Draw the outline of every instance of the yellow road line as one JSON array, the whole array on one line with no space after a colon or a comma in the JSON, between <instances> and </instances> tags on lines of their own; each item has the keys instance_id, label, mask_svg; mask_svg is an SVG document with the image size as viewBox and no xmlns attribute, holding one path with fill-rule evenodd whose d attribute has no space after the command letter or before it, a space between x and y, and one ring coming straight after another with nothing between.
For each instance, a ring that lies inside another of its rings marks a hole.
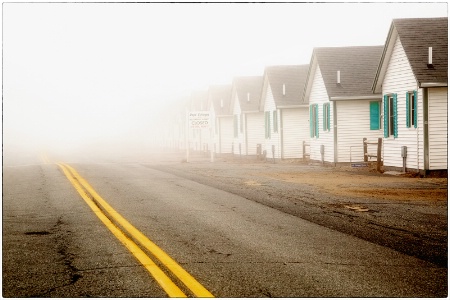
<instances>
[{"instance_id":1,"label":"yellow road line","mask_svg":"<svg viewBox=\"0 0 450 300\"><path fill-rule=\"evenodd\" d=\"M196 296L199 297L214 297L212 294L174 260L159 247L151 241L117 212L94 190L86 180L79 175L77 171L67 164L64 164L78 181L103 209L134 238L149 251L163 264Z\"/></svg>"},{"instance_id":2,"label":"yellow road line","mask_svg":"<svg viewBox=\"0 0 450 300\"><path fill-rule=\"evenodd\" d=\"M164 290L170 297L187 297L183 292L145 253L139 247L139 246L130 239L111 222L104 213L100 210L83 189L80 185L80 183L75 180L73 175L68 171L64 165L58 164L66 176L81 196L98 217L105 225L127 248L138 260L150 273Z\"/></svg>"}]
</instances>

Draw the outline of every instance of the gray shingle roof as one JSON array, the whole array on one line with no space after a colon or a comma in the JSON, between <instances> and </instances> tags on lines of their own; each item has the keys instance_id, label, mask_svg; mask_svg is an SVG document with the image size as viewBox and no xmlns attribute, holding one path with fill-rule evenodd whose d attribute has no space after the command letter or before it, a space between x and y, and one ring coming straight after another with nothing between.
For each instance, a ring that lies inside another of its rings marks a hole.
<instances>
[{"instance_id":1,"label":"gray shingle roof","mask_svg":"<svg viewBox=\"0 0 450 300\"><path fill-rule=\"evenodd\" d=\"M309 68L309 65L285 65L283 66L267 66L265 70L274 98L276 106L302 105L303 93ZM283 95L283 83L285 86L285 95Z\"/></svg>"},{"instance_id":2,"label":"gray shingle roof","mask_svg":"<svg viewBox=\"0 0 450 300\"><path fill-rule=\"evenodd\" d=\"M344 97L369 96L373 96L372 86L381 57L383 52L384 46L358 46L354 47L333 47L315 48L313 52L313 58L316 58L321 71L327 92L329 97ZM340 84L337 83L337 71L340 71Z\"/></svg>"},{"instance_id":3,"label":"gray shingle roof","mask_svg":"<svg viewBox=\"0 0 450 300\"><path fill-rule=\"evenodd\" d=\"M215 85L209 87L208 94L208 102L213 105L216 116L232 115L231 100L231 91L232 85ZM223 106L221 105L223 102Z\"/></svg>"},{"instance_id":4,"label":"gray shingle roof","mask_svg":"<svg viewBox=\"0 0 450 300\"><path fill-rule=\"evenodd\" d=\"M244 77L235 77L233 81L233 85L236 91L239 102L240 103L241 111L245 112L252 111L258 111L259 107L262 89L263 81L263 76L246 76Z\"/></svg>"},{"instance_id":5,"label":"gray shingle roof","mask_svg":"<svg viewBox=\"0 0 450 300\"><path fill-rule=\"evenodd\" d=\"M409 19L394 19L392 25L396 29L402 45L404 49L416 78L419 83L444 82L448 82L448 18L411 18ZM427 65L428 61L428 47L433 47L433 65L430 69Z\"/></svg>"}]
</instances>

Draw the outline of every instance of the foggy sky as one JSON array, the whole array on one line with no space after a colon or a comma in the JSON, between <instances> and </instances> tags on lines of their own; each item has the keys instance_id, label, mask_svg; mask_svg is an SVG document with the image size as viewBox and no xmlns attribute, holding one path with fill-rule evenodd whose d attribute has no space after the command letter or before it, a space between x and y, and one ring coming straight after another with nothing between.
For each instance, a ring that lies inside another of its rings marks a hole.
<instances>
[{"instance_id":1,"label":"foggy sky","mask_svg":"<svg viewBox=\"0 0 450 300\"><path fill-rule=\"evenodd\" d=\"M197 90L205 90L212 84L230 84L234 76L262 75L265 66L284 64L308 64L314 47L325 46L349 46L384 45L392 18L447 16L447 3L393 3L231 4L195 4L53 3L3 3L3 136L4 152L21 147L48 148L63 152L72 149L128 144L143 147L150 145L164 118L164 108Z\"/></svg>"}]
</instances>

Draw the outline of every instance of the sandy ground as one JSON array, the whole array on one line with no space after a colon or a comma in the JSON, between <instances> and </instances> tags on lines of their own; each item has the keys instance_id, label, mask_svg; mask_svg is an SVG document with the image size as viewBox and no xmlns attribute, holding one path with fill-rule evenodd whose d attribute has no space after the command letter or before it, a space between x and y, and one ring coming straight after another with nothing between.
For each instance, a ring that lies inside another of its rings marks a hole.
<instances>
[{"instance_id":1,"label":"sandy ground","mask_svg":"<svg viewBox=\"0 0 450 300\"><path fill-rule=\"evenodd\" d=\"M260 175L275 179L293 183L300 183L312 185L329 193L346 197L370 197L387 200L407 200L440 201L446 201L448 197L447 182L447 178L412 178L397 176L371 176L368 174L352 174L352 169L346 172L330 169L332 176L324 176L323 172L303 172L299 171L293 172L261 173Z\"/></svg>"}]
</instances>

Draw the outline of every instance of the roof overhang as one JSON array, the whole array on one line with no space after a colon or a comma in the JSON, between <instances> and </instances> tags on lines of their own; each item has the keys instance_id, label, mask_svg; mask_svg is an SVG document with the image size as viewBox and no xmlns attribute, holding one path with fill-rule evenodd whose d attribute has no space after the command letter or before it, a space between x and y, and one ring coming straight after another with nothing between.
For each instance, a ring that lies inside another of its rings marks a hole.
<instances>
[{"instance_id":1,"label":"roof overhang","mask_svg":"<svg viewBox=\"0 0 450 300\"><path fill-rule=\"evenodd\" d=\"M448 87L448 82L423 82L425 83L420 83L419 86L421 88L439 87Z\"/></svg>"},{"instance_id":2,"label":"roof overhang","mask_svg":"<svg viewBox=\"0 0 450 300\"><path fill-rule=\"evenodd\" d=\"M382 85L387 69L396 40L398 36L397 32L395 29L394 23L392 22L385 44L385 47L383 51L373 84L372 89L375 93L379 93L382 89Z\"/></svg>"},{"instance_id":3,"label":"roof overhang","mask_svg":"<svg viewBox=\"0 0 450 300\"><path fill-rule=\"evenodd\" d=\"M382 95L380 94L373 94L375 95L363 96L342 96L330 97L330 101L334 101L359 100L380 100L382 99Z\"/></svg>"},{"instance_id":4,"label":"roof overhang","mask_svg":"<svg viewBox=\"0 0 450 300\"><path fill-rule=\"evenodd\" d=\"M300 104L298 105L280 105L276 108L284 109L299 108L309 108L309 104Z\"/></svg>"},{"instance_id":5,"label":"roof overhang","mask_svg":"<svg viewBox=\"0 0 450 300\"><path fill-rule=\"evenodd\" d=\"M250 113L259 113L262 111L258 110L243 110L242 113L247 113L245 114Z\"/></svg>"},{"instance_id":6,"label":"roof overhang","mask_svg":"<svg viewBox=\"0 0 450 300\"><path fill-rule=\"evenodd\" d=\"M315 55L314 50L310 61L306 82L302 97L303 100L308 99L308 103L309 102L309 98L312 87L313 82L316 70L317 64L317 59Z\"/></svg>"}]
</instances>

